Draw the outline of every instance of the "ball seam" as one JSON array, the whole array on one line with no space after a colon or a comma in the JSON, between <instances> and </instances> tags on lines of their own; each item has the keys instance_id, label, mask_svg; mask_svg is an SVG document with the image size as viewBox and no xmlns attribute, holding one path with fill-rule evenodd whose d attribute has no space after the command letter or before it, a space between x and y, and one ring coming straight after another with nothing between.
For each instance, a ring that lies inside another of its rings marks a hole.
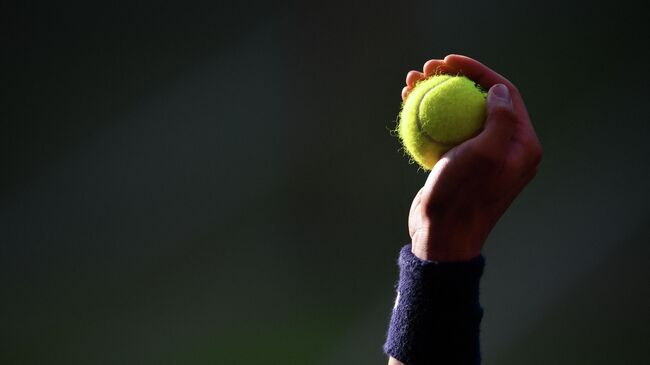
<instances>
[{"instance_id":1,"label":"ball seam","mask_svg":"<svg viewBox=\"0 0 650 365\"><path fill-rule=\"evenodd\" d=\"M430 136L424 129L421 123L419 114L422 103L425 99L428 94L436 88L445 83L453 79L451 77L435 85L428 90L420 99L417 106L417 112L415 116L416 122L417 127L419 132L425 136L430 141L436 144L442 145L444 147L452 147L457 144L451 143L447 143L438 141Z\"/></svg>"}]
</instances>

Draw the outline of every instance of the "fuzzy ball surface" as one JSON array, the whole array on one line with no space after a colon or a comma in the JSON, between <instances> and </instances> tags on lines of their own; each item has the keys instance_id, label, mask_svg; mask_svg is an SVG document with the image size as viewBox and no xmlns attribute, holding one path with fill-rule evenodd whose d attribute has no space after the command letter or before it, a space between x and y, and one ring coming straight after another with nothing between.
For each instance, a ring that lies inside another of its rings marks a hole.
<instances>
[{"instance_id":1,"label":"fuzzy ball surface","mask_svg":"<svg viewBox=\"0 0 650 365\"><path fill-rule=\"evenodd\" d=\"M405 149L414 161L418 163L424 170L430 170L445 152L464 141L477 135L482 129L486 115L486 93L475 82L464 76L444 75L440 74L418 82L402 105L397 130L399 136Z\"/></svg>"}]
</instances>

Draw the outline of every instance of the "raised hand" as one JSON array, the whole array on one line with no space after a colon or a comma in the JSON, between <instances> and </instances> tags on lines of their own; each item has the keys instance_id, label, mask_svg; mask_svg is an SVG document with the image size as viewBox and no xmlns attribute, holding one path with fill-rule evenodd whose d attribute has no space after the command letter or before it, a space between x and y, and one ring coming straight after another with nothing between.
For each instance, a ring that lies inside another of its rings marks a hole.
<instances>
[{"instance_id":1,"label":"raised hand","mask_svg":"<svg viewBox=\"0 0 650 365\"><path fill-rule=\"evenodd\" d=\"M516 87L507 79L475 60L461 55L449 55L443 60L431 60L425 63L422 72L412 71L407 74L406 85L402 91L402 98L406 98L417 81L437 73L462 74L473 80L489 91L487 99L487 115L483 131L475 137L455 147L445 154L432 169L424 185L414 198L409 215L409 231L412 241L412 251L418 258L436 261L465 261L478 256L489 233L510 204L536 174L542 155L541 146L533 128L522 97Z\"/></svg>"}]
</instances>

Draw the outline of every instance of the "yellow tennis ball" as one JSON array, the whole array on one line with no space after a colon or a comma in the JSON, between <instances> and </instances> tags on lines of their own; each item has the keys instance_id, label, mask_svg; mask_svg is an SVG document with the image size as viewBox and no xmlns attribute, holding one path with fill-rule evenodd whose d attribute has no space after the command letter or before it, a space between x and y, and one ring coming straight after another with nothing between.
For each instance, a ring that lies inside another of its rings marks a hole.
<instances>
[{"instance_id":1,"label":"yellow tennis ball","mask_svg":"<svg viewBox=\"0 0 650 365\"><path fill-rule=\"evenodd\" d=\"M464 76L437 75L418 82L402 105L397 130L403 145L410 156L425 170L430 170L445 152L464 141L473 137L481 131L486 114L486 93L476 83Z\"/></svg>"}]
</instances>

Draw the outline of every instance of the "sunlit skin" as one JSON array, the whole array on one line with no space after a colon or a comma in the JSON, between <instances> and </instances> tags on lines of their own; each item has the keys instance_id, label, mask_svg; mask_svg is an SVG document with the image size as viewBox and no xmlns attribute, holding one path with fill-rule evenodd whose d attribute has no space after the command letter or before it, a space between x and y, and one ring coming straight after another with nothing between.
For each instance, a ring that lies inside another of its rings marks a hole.
<instances>
[{"instance_id":1,"label":"sunlit skin","mask_svg":"<svg viewBox=\"0 0 650 365\"><path fill-rule=\"evenodd\" d=\"M442 60L434 59L426 62L422 71L409 71L406 77L406 85L402 91L402 97L405 101L417 81L438 73L463 74L488 90L487 107L488 111L483 131L477 136L455 147L445 154L432 169L424 185L416 195L410 209L408 224L414 255L424 260L453 262L467 261L479 255L489 233L515 198L536 175L542 156L542 149L532 125L522 97L516 87L507 79L475 60L461 55L449 55ZM390 358L389 365L405 365L395 359Z\"/></svg>"}]
</instances>

